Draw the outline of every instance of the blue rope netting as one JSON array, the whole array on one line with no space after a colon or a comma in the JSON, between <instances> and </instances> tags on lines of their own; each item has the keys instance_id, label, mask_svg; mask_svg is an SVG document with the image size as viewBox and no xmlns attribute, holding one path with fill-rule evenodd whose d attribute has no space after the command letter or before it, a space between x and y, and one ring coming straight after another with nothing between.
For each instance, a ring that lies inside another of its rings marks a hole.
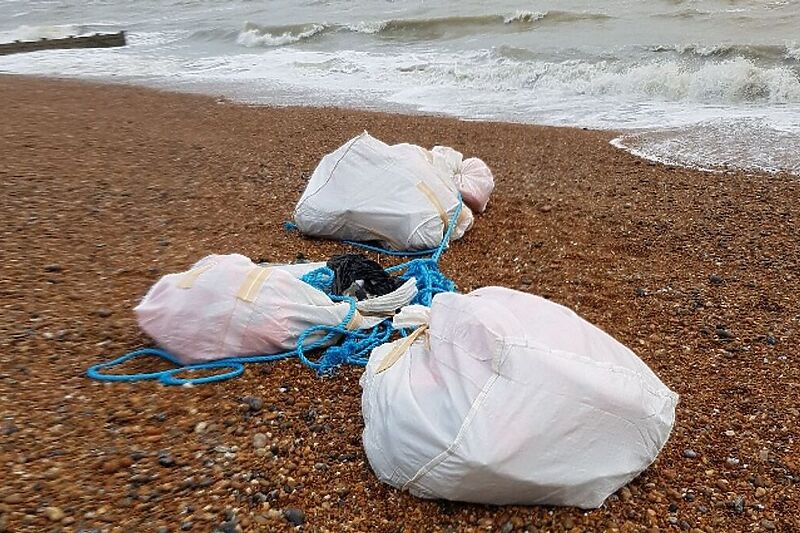
<instances>
[{"instance_id":1,"label":"blue rope netting","mask_svg":"<svg viewBox=\"0 0 800 533\"><path fill-rule=\"evenodd\" d=\"M330 289L333 283L334 273L329 267L321 267L305 274L301 280L326 293L332 301L349 303L348 313L338 326L315 325L302 332L294 349L283 353L226 358L198 364L182 365L174 355L157 348L143 348L132 351L116 359L91 366L87 371L87 376L96 380L112 382L133 382L147 380L157 380L166 385L197 385L222 381L242 375L246 364L272 362L295 357L322 376L329 376L343 364L366 366L371 352L374 348L389 341L395 331L405 337L408 332L404 330L394 330L390 318L367 330L351 330L346 327L356 313L356 300L350 297L331 294ZM462 207L460 194L459 203L450 220L441 242L437 248L420 251L394 251L354 241L343 241L348 244L386 255L413 257L427 255L431 257L414 259L385 269L389 273L404 272L397 277L402 280L415 278L418 292L411 303L430 306L435 295L442 292L455 292L455 283L439 271L438 262L448 246ZM156 357L172 364L173 368L155 372L124 374L103 373L107 370L139 357ZM317 360L310 359L306 353L328 346ZM179 374L214 371L211 375L180 377ZM293 224L287 222L284 227L288 229L297 229Z\"/></svg>"}]
</instances>

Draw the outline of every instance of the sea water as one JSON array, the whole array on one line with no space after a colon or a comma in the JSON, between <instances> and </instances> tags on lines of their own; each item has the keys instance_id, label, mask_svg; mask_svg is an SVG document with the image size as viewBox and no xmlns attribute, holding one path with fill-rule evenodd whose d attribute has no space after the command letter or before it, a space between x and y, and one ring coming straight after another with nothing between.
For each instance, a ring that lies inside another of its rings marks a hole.
<instances>
[{"instance_id":1,"label":"sea water","mask_svg":"<svg viewBox=\"0 0 800 533\"><path fill-rule=\"evenodd\" d=\"M0 42L126 30L130 45L119 49L54 50L0 57L0 72L118 81L165 88L222 95L247 103L327 105L445 114L468 119L495 120L608 129L621 132L614 144L645 157L676 164L707 168L731 167L800 173L800 2L785 0L673 0L519 1L243 0L5 0L0 3Z\"/></svg>"}]
</instances>

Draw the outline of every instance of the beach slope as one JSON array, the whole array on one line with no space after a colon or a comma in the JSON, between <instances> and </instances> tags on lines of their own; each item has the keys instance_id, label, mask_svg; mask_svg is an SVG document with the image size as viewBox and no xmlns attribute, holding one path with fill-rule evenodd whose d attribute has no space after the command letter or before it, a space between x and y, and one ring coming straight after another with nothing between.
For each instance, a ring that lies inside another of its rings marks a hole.
<instances>
[{"instance_id":1,"label":"beach slope","mask_svg":"<svg viewBox=\"0 0 800 533\"><path fill-rule=\"evenodd\" d=\"M137 88L0 76L0 251L0 459L0 531L81 530L155 531L160 526L206 531L235 521L242 530L291 528L283 510L301 509L308 531L658 530L671 529L702 531L800 530L799 481L800 373L796 352L800 314L800 183L795 176L700 172L647 163L609 145L610 133L329 109L252 107ZM333 378L321 380L295 360L250 368L237 380L191 388L167 388L151 383L105 385L85 378L86 367L149 342L136 326L131 309L159 275L184 269L206 254L236 252L266 261L321 260L349 249L335 243L307 240L282 228L318 159L365 129L383 141L449 145L486 161L494 171L498 185L486 214L476 217L474 229L445 254L441 267L464 291L495 284L540 294L571 307L632 348L681 397L674 433L656 464L595 512L535 507L502 508L419 500L377 482L361 448L359 369L344 368ZM255 449L254 437L266 437L266 447Z\"/></svg>"}]
</instances>

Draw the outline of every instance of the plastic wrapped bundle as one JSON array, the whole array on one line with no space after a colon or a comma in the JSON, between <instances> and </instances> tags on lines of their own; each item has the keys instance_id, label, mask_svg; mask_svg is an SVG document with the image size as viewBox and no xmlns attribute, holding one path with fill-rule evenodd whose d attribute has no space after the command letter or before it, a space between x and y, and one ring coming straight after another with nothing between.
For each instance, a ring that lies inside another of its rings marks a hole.
<instances>
[{"instance_id":1,"label":"plastic wrapped bundle","mask_svg":"<svg viewBox=\"0 0 800 533\"><path fill-rule=\"evenodd\" d=\"M446 293L437 295L429 312L414 306L423 324L412 336L375 348L361 380L365 452L374 471L381 480L418 496L493 504L548 504L594 508L652 464L671 432L677 398L633 352L565 307L532 295L498 287L487 287L465 295Z\"/></svg>"},{"instance_id":2,"label":"plastic wrapped bundle","mask_svg":"<svg viewBox=\"0 0 800 533\"><path fill-rule=\"evenodd\" d=\"M184 364L200 363L230 357L279 353L295 348L299 337L309 327L318 325L339 326L351 311L348 302L333 302L327 294L298 279L313 265L258 266L244 255L210 255L197 263L188 271L164 276L151 289L134 310L141 328L162 348L173 354ZM384 317L366 317L357 311L346 326L353 329L373 326ZM319 339L320 335L309 336L309 342Z\"/></svg>"},{"instance_id":3,"label":"plastic wrapped bundle","mask_svg":"<svg viewBox=\"0 0 800 533\"><path fill-rule=\"evenodd\" d=\"M494 187L494 179L491 170L481 159L473 158L464 159L462 153L448 147L436 146L431 151L435 165L444 164L462 196L464 203L475 212L481 213L485 211Z\"/></svg>"},{"instance_id":4,"label":"plastic wrapped bundle","mask_svg":"<svg viewBox=\"0 0 800 533\"><path fill-rule=\"evenodd\" d=\"M464 206L455 224L452 239L459 239L471 226L474 217L467 206L474 205L483 209L488 198L486 179L491 180L491 173L484 164L482 168L473 160L466 160L462 166L459 152L440 154L411 144L388 145L364 132L321 160L294 210L294 220L299 230L307 235L344 240L378 241L395 250L418 250L434 248L440 244L453 214L459 205L459 182L470 183L464 190ZM482 180L484 184L479 187L475 184ZM469 192L480 189L478 193Z\"/></svg>"}]
</instances>

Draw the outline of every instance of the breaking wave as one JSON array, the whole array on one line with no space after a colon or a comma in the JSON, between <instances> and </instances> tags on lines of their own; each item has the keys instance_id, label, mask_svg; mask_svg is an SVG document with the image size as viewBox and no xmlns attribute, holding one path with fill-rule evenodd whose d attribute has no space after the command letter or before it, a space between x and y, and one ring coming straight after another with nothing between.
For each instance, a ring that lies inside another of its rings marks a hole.
<instances>
[{"instance_id":1,"label":"breaking wave","mask_svg":"<svg viewBox=\"0 0 800 533\"><path fill-rule=\"evenodd\" d=\"M330 27L323 24L310 24L272 28L264 28L251 23L246 23L244 28L238 35L236 40L237 44L250 48L263 46L270 47L280 46L295 43L312 38L326 31Z\"/></svg>"},{"instance_id":2,"label":"breaking wave","mask_svg":"<svg viewBox=\"0 0 800 533\"><path fill-rule=\"evenodd\" d=\"M688 57L722 59L745 58L755 61L765 60L770 61L800 61L800 47L795 43L788 43L784 45L748 45L744 44L708 45L693 44L675 45L658 45L647 48L649 51L659 53L668 52Z\"/></svg>"},{"instance_id":3,"label":"breaking wave","mask_svg":"<svg viewBox=\"0 0 800 533\"><path fill-rule=\"evenodd\" d=\"M288 26L262 26L249 22L245 26L236 36L236 43L249 47L267 46L272 47L293 44L323 35L339 32L347 32L378 36L382 38L418 40L461 36L486 31L507 32L524 31L540 24L553 23L564 23L584 21L600 21L611 17L603 14L560 11L537 12L520 10L509 15L460 16L412 19L394 19L374 21L363 21L347 24L311 23ZM229 38L229 31L204 30L194 33L193 38Z\"/></svg>"},{"instance_id":4,"label":"breaking wave","mask_svg":"<svg viewBox=\"0 0 800 533\"><path fill-rule=\"evenodd\" d=\"M455 84L462 87L491 89L495 91L511 91L526 90L534 93L571 94L585 96L620 96L631 100L652 99L663 101L686 101L707 104L775 104L800 103L800 74L788 66L764 67L742 58L693 64L680 60L660 60L639 64L616 61L589 62L577 60L559 62L511 60L495 52L493 62L489 64L477 56L471 61L432 63L416 66L412 71L424 77L425 82L435 84Z\"/></svg>"}]
</instances>

